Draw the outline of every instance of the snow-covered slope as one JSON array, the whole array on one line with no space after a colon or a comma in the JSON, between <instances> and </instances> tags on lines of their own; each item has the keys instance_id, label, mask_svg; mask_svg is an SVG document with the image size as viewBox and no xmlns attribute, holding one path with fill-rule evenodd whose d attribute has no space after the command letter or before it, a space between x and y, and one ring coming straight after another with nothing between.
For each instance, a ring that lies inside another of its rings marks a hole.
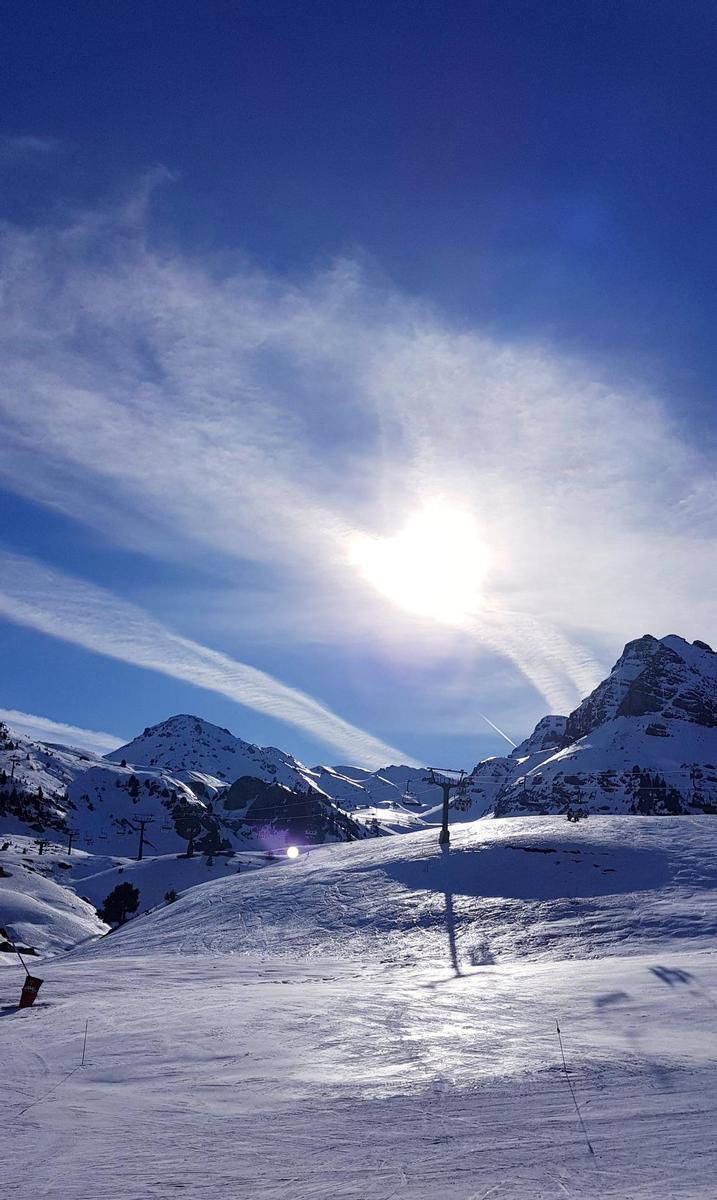
<instances>
[{"instance_id":1,"label":"snow-covered slope","mask_svg":"<svg viewBox=\"0 0 717 1200\"><path fill-rule=\"evenodd\" d=\"M138 914L143 914L155 907L167 903L167 894L180 896L188 890L209 880L246 873L273 865L279 859L262 852L253 851L220 853L212 856L198 855L191 858L174 854L136 859L74 849L68 855L66 846L51 839L43 840L41 854L39 839L11 833L0 840L0 925L7 930L12 940L32 949L40 961L103 934L110 928L97 917L97 910L118 884L129 883L138 889ZM15 957L9 953L0 955L0 965L15 965Z\"/></svg>"},{"instance_id":2,"label":"snow-covered slope","mask_svg":"<svg viewBox=\"0 0 717 1200\"><path fill-rule=\"evenodd\" d=\"M109 927L97 917L94 904L81 898L67 882L71 872L70 859L56 847L39 855L33 840L23 837L9 837L0 842L0 924L17 944L27 947L41 955L54 954L70 949L78 943L105 933ZM1 952L0 966L15 966L17 961L14 953Z\"/></svg>"},{"instance_id":3,"label":"snow-covered slope","mask_svg":"<svg viewBox=\"0 0 717 1200\"><path fill-rule=\"evenodd\" d=\"M265 874L219 880L188 892L180 903L113 936L116 953L141 950L203 952L208 921L212 928L212 946L230 954L260 951L293 958L316 955L411 962L420 959L444 960L448 951L447 926L461 939L464 957L478 961L487 947L492 959L564 958L633 951L659 936L661 943L697 937L707 945L717 931L717 823L706 817L634 820L610 815L573 825L558 817L479 821L454 829L449 854L440 852L435 829L404 837L318 848ZM221 911L221 943L209 910Z\"/></svg>"},{"instance_id":4,"label":"snow-covered slope","mask_svg":"<svg viewBox=\"0 0 717 1200\"><path fill-rule=\"evenodd\" d=\"M456 831L450 852L439 853L434 832L318 849L299 862L194 888L182 899L79 951L43 965L44 986L34 1010L13 1014L22 973L5 970L0 1068L9 1147L2 1183L10 1197L26 1192L31 1162L33 1189L48 1200L164 1200L219 1195L251 1200L544 1200L563 1196L581 1200L712 1200L716 1165L717 1076L713 1048L717 963L714 952L716 822L709 818L594 818L577 826L549 817L476 822Z\"/></svg>"},{"instance_id":5,"label":"snow-covered slope","mask_svg":"<svg viewBox=\"0 0 717 1200\"><path fill-rule=\"evenodd\" d=\"M193 783L206 774L214 784L230 784L242 777L254 778L311 793L321 800L327 797L364 824L376 817L388 826L403 828L419 824L412 818L436 799L433 790L424 781L425 770L404 766L390 766L384 770L371 772L359 766L316 766L311 768L276 747L260 747L238 738L229 731L194 716L184 714L175 716L147 729L136 739L108 755L108 759L161 768Z\"/></svg>"},{"instance_id":6,"label":"snow-covered slope","mask_svg":"<svg viewBox=\"0 0 717 1200\"><path fill-rule=\"evenodd\" d=\"M0 724L0 832L32 833L51 832L58 838L72 828L74 846L127 856L137 845L136 825L140 816L149 818L146 844L148 853L186 849L186 840L178 836L172 814L176 809L195 808L201 812L205 806L186 779L171 771L110 762L90 752L58 745L35 742ZM202 787L196 788L206 796L216 795Z\"/></svg>"},{"instance_id":7,"label":"snow-covered slope","mask_svg":"<svg viewBox=\"0 0 717 1200\"><path fill-rule=\"evenodd\" d=\"M465 800L457 803L456 816L471 820L491 805L496 815L561 812L579 804L594 812L640 813L717 813L717 655L704 642L689 643L674 635L660 639L647 635L628 644L610 674L569 716L544 717L530 736L509 755L477 764Z\"/></svg>"},{"instance_id":8,"label":"snow-covered slope","mask_svg":"<svg viewBox=\"0 0 717 1200\"><path fill-rule=\"evenodd\" d=\"M59 839L71 826L76 847L125 860L138 851L138 820L147 818L144 853L164 856L185 850L194 814L198 850L277 849L291 842L327 842L424 829L440 819L440 794L420 769L394 765L374 772L350 765L310 767L274 747L256 747L199 718L180 714L161 723L105 758L65 747L32 742L0 727L0 832L23 834L46 831ZM512 754L479 762L463 795L454 795L452 820L457 823L488 815L561 812L578 805L595 813L717 813L717 656L703 643L688 643L674 635L659 640L649 635L628 644L609 677L569 716L546 716Z\"/></svg>"},{"instance_id":9,"label":"snow-covered slope","mask_svg":"<svg viewBox=\"0 0 717 1200\"><path fill-rule=\"evenodd\" d=\"M329 766L315 767L322 788L341 803L353 808L367 806L405 809L418 813L435 803L436 789L425 781L426 769L392 765L373 772L357 766Z\"/></svg>"}]
</instances>

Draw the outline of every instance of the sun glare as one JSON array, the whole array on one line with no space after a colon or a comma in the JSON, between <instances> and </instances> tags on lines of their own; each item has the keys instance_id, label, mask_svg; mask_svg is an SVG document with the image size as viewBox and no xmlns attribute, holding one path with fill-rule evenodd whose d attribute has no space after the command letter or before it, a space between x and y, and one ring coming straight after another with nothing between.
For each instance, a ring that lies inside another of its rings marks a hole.
<instances>
[{"instance_id":1,"label":"sun glare","mask_svg":"<svg viewBox=\"0 0 717 1200\"><path fill-rule=\"evenodd\" d=\"M358 533L353 536L349 550L349 559L366 581L401 609L449 624L460 625L480 608L483 582L490 560L490 552L480 537L475 521L465 510L437 501L426 506L409 519L403 530L393 537L381 537Z\"/></svg>"}]
</instances>

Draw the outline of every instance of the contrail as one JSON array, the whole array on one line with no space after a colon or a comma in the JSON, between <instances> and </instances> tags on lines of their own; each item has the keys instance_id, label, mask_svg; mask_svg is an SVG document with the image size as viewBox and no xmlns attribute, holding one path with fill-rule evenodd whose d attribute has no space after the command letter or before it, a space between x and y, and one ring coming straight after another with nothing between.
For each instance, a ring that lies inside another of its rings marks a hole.
<instances>
[{"instance_id":1,"label":"contrail","mask_svg":"<svg viewBox=\"0 0 717 1200\"><path fill-rule=\"evenodd\" d=\"M489 718L484 713L479 710L479 714L486 723L504 738L513 748L516 748L517 744Z\"/></svg>"},{"instance_id":2,"label":"contrail","mask_svg":"<svg viewBox=\"0 0 717 1200\"><path fill-rule=\"evenodd\" d=\"M416 760L346 721L308 695L285 684L262 671L172 632L141 608L118 597L111 592L48 567L31 558L0 551L0 614L9 620L114 659L173 677L225 696L238 703L304 730L335 751L371 769L389 764L419 766Z\"/></svg>"},{"instance_id":3,"label":"contrail","mask_svg":"<svg viewBox=\"0 0 717 1200\"><path fill-rule=\"evenodd\" d=\"M518 667L545 699L552 713L567 715L600 681L604 672L585 650L572 644L558 629L527 614L510 611L490 610L472 618L469 627L478 639L509 657Z\"/></svg>"}]
</instances>

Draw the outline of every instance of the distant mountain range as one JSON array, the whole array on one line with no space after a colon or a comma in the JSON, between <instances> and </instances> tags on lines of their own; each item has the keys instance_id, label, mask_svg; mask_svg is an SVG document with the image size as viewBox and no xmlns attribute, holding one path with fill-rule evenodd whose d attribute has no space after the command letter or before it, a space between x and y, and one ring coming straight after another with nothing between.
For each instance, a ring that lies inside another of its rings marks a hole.
<instances>
[{"instance_id":1,"label":"distant mountain range","mask_svg":"<svg viewBox=\"0 0 717 1200\"><path fill-rule=\"evenodd\" d=\"M17 834L51 831L56 839L74 829L75 844L96 853L132 855L141 817L145 822L146 853L170 853L186 849L190 834L199 850L270 848L292 839L319 843L417 829L438 819L439 792L426 781L424 769L393 765L374 773L356 766L308 767L281 749L257 747L196 716L178 715L144 730L141 735L104 758L64 746L34 742L0 725L0 828ZM496 816L560 813L572 806L603 813L717 813L717 655L703 642L690 643L674 635L660 639L647 635L629 643L608 677L569 716L546 716L511 754L478 762L463 793L454 797L452 820L470 820L492 813Z\"/></svg>"},{"instance_id":2,"label":"distant mountain range","mask_svg":"<svg viewBox=\"0 0 717 1200\"><path fill-rule=\"evenodd\" d=\"M131 856L138 846L139 822L145 821L144 850L148 855L185 851L191 834L195 848L206 853L223 849L278 848L290 840L312 842L352 840L422 824L416 812L429 806L415 795L418 790L434 799L421 771L410 767L390 768L387 776L354 768L308 767L277 748L259 748L212 724L192 715L178 715L147 729L136 739L105 757L71 747L33 741L0 724L0 831L19 834L49 833L57 840L72 833L74 846L97 853Z\"/></svg>"}]
</instances>

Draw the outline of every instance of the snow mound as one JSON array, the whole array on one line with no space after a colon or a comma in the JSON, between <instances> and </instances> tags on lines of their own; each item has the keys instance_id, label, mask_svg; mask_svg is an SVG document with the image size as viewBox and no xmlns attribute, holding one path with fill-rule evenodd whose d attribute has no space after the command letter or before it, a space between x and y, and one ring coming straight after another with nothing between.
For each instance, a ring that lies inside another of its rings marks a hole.
<instances>
[{"instance_id":1,"label":"snow mound","mask_svg":"<svg viewBox=\"0 0 717 1200\"><path fill-rule=\"evenodd\" d=\"M101 953L263 954L294 958L326 957L366 961L442 961L447 954L466 963L553 958L583 958L635 950L640 945L696 939L706 942L717 930L717 823L708 818L632 819L605 816L573 825L559 818L518 818L462 825L454 831L450 851L440 851L434 831L365 843L322 848L266 872L220 880L192 889L176 904L132 924L103 943Z\"/></svg>"}]
</instances>

